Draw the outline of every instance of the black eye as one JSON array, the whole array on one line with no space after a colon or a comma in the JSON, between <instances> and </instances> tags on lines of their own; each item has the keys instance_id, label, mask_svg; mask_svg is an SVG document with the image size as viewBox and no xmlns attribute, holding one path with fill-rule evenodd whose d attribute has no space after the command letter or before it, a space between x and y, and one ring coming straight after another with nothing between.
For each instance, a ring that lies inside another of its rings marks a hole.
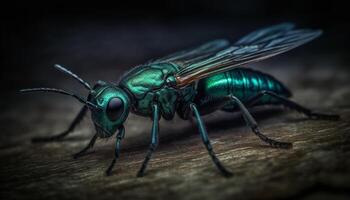
<instances>
[{"instance_id":1,"label":"black eye","mask_svg":"<svg viewBox=\"0 0 350 200\"><path fill-rule=\"evenodd\" d=\"M123 112L124 111L123 106L123 101L119 98L115 97L110 100L107 107L106 112L107 115L110 120L113 121L117 120Z\"/></svg>"}]
</instances>

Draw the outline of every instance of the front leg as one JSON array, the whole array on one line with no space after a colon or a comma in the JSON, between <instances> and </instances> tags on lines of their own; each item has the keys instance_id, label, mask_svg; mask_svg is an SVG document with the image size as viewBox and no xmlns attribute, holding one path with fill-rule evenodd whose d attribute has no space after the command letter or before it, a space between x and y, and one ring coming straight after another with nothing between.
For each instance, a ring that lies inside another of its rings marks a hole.
<instances>
[{"instance_id":1,"label":"front leg","mask_svg":"<svg viewBox=\"0 0 350 200\"><path fill-rule=\"evenodd\" d=\"M115 153L115 155L110 165L106 171L106 175L109 176L111 175L111 172L116 162L116 161L119 157L121 144L120 144L122 139L124 138L125 134L125 129L123 125L118 129L118 134L116 136Z\"/></svg>"},{"instance_id":2,"label":"front leg","mask_svg":"<svg viewBox=\"0 0 350 200\"><path fill-rule=\"evenodd\" d=\"M137 172L137 177L142 177L144 174L145 169L146 171L147 165L148 163L151 158L153 152L154 152L158 145L158 141L159 125L159 108L157 104L154 104L152 107L153 111L153 115L152 119L153 121L151 133L151 143L148 152L140 169L138 173Z\"/></svg>"},{"instance_id":3,"label":"front leg","mask_svg":"<svg viewBox=\"0 0 350 200\"><path fill-rule=\"evenodd\" d=\"M95 134L87 146L77 153L73 155L73 158L76 159L82 156L86 155L86 153L89 149L93 147L95 143L98 136L96 135L98 134Z\"/></svg>"},{"instance_id":4,"label":"front leg","mask_svg":"<svg viewBox=\"0 0 350 200\"><path fill-rule=\"evenodd\" d=\"M32 142L34 143L41 142L47 142L58 141L65 137L66 136L73 131L76 126L76 125L80 123L87 112L88 108L87 106L84 106L80 111L68 128L68 129L59 134L49 137L36 137L32 138Z\"/></svg>"}]
</instances>

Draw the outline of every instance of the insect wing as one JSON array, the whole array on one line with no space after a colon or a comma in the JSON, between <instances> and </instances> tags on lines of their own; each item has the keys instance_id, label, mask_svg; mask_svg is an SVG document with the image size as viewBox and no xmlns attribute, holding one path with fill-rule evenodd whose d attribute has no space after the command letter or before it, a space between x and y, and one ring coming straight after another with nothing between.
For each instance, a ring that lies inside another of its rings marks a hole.
<instances>
[{"instance_id":1,"label":"insect wing","mask_svg":"<svg viewBox=\"0 0 350 200\"><path fill-rule=\"evenodd\" d=\"M261 43L269 40L275 38L281 37L287 31L289 31L293 29L295 25L291 23L283 23L281 24L280 24L261 29L254 31L238 40L235 44L235 46L246 45Z\"/></svg>"},{"instance_id":2,"label":"insect wing","mask_svg":"<svg viewBox=\"0 0 350 200\"><path fill-rule=\"evenodd\" d=\"M161 58L154 60L150 61L150 63L169 62L179 62L183 64L187 64L195 62L205 58L207 58L214 55L218 52L228 47L230 43L226 40L222 39L217 39L219 40L214 40L210 42L206 43L194 48L177 52Z\"/></svg>"},{"instance_id":3,"label":"insect wing","mask_svg":"<svg viewBox=\"0 0 350 200\"><path fill-rule=\"evenodd\" d=\"M182 87L200 79L219 73L224 72L242 65L259 61L283 53L308 42L314 39L320 35L323 32L319 30L310 30L306 29L300 30L291 30L292 26L287 24L283 26L273 26L270 32L268 28L260 30L263 32L256 31L240 40L236 43L241 45L235 45L219 52L207 59L189 65L179 71L176 76L177 86ZM249 44L245 42L254 42ZM276 31L280 29L280 32Z\"/></svg>"}]
</instances>

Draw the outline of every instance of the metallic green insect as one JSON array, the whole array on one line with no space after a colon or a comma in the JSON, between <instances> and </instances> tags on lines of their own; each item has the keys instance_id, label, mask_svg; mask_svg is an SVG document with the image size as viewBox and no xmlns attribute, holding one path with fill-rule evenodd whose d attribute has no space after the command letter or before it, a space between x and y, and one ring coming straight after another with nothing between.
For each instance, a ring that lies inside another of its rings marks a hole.
<instances>
[{"instance_id":1,"label":"metallic green insect","mask_svg":"<svg viewBox=\"0 0 350 200\"><path fill-rule=\"evenodd\" d=\"M115 162L119 158L120 144L125 134L124 123L130 111L139 115L150 117L153 121L151 133L151 145L137 176L143 176L148 163L158 144L159 120L162 116L166 120L171 120L176 112L183 120L192 117L196 119L200 135L207 150L217 168L225 176L231 176L230 172L226 170L214 153L204 124L200 116L208 114L220 109L230 112L241 111L246 123L259 138L273 147L284 148L291 148L293 144L286 142L280 142L269 138L260 132L257 123L247 109L258 105L279 104L302 113L311 118L335 120L340 117L336 115L329 115L316 113L288 99L291 95L290 91L280 82L271 76L251 69L238 67L242 65L262 60L290 50L314 39L321 34L321 30L311 30L307 29L295 30L293 24L284 23L253 32L242 38L234 44L229 44L228 40L217 40L207 43L196 48L183 51L150 62L132 69L123 76L117 84L107 83L99 80L93 87L70 71L59 65L54 65L57 69L69 75L77 80L89 90L87 99L60 89L45 88L24 89L20 92L54 92L74 97L84 104L81 110L68 129L62 133L52 137L38 138L33 138L33 142L52 141L59 140L69 134L81 120L88 110L91 110L92 120L96 128L96 133L86 147L73 156L77 158L87 153L87 149L92 148L97 138L112 137L116 132L115 156L105 174L110 175Z\"/></svg>"}]
</instances>

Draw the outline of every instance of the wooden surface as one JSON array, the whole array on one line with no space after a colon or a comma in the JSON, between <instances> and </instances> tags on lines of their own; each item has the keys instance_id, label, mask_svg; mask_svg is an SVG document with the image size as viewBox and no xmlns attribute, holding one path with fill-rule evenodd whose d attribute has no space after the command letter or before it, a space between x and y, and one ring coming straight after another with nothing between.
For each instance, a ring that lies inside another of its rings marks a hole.
<instances>
[{"instance_id":1,"label":"wooden surface","mask_svg":"<svg viewBox=\"0 0 350 200\"><path fill-rule=\"evenodd\" d=\"M147 151L150 140L151 120L130 114L126 124L126 137L122 144L122 152L111 177L104 176L104 172L113 158L114 138L98 140L93 153L74 161L72 154L82 149L88 143L94 132L89 115L74 132L61 142L41 144L31 144L30 139L35 136L53 135L67 128L81 106L72 99L57 95L32 95L20 96L14 92L17 86L8 86L13 89L10 94L0 100L1 106L0 165L1 195L7 199L191 199L348 199L350 195L350 102L350 79L347 62L334 55L304 56L299 53L259 64L254 66L275 76L291 88L294 94L293 100L318 111L341 114L341 121L309 120L300 114L277 107L259 109L254 113L263 133L272 138L293 143L293 149L285 150L271 148L262 142L247 128L239 114L217 112L204 118L214 149L222 163L235 175L231 178L224 178L218 173L200 139L195 123L176 118L172 121L161 120L160 129L160 144L149 164L145 177L141 178L135 177ZM61 74L52 70L43 61L40 73L22 80L21 87L53 85L62 88L68 88L86 96L86 92L78 85ZM88 71L77 66L71 68L88 80L104 79L113 80L122 74L122 70L106 65L101 69L97 63L91 63ZM80 62L79 55L75 55L76 62Z\"/></svg>"}]
</instances>

